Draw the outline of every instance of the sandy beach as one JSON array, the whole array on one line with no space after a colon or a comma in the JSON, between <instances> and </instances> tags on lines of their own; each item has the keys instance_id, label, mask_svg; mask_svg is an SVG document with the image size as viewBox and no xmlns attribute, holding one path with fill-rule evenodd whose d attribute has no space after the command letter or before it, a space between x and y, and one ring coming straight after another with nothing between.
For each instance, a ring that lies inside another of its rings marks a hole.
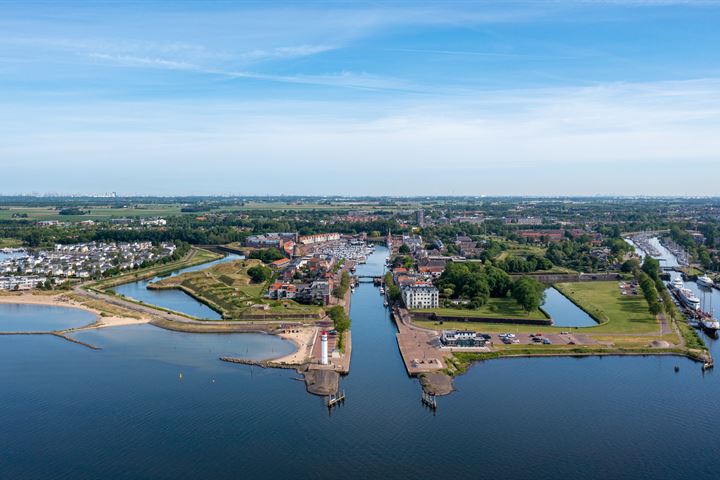
<instances>
[{"instance_id":1,"label":"sandy beach","mask_svg":"<svg viewBox=\"0 0 720 480\"><path fill-rule=\"evenodd\" d=\"M120 326L141 324L148 323L151 319L145 316L138 318L110 315L103 316L101 311L83 304L71 298L66 293L54 294L40 294L28 292L16 293L5 293L0 295L0 303L7 304L28 304L54 306L80 309L94 313L96 317L95 323L85 326L73 329L75 331L79 330Z\"/></svg>"},{"instance_id":2,"label":"sandy beach","mask_svg":"<svg viewBox=\"0 0 720 480\"><path fill-rule=\"evenodd\" d=\"M312 349L317 333L319 327L304 327L298 329L297 333L282 333L277 335L283 338L291 341L296 345L297 349L295 353L270 361L273 363L279 363L295 365L302 365L309 362L312 353Z\"/></svg>"}]
</instances>

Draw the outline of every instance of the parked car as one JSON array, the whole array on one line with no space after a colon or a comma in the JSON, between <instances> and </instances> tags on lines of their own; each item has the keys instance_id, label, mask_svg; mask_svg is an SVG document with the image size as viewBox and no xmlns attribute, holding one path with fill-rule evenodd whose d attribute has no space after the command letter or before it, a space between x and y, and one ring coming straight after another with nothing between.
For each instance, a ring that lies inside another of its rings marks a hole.
<instances>
[{"instance_id":1,"label":"parked car","mask_svg":"<svg viewBox=\"0 0 720 480\"><path fill-rule=\"evenodd\" d=\"M549 338L545 338L542 340L543 344L550 345L548 344L552 344L551 340Z\"/></svg>"}]
</instances>

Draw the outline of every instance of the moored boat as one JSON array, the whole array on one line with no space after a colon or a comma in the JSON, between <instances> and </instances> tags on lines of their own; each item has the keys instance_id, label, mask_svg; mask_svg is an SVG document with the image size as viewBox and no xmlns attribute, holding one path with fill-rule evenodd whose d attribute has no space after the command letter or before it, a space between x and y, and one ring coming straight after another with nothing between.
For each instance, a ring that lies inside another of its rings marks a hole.
<instances>
[{"instance_id":1,"label":"moored boat","mask_svg":"<svg viewBox=\"0 0 720 480\"><path fill-rule=\"evenodd\" d=\"M700 323L703 328L708 331L715 332L720 329L720 322L709 314L703 314L700 319Z\"/></svg>"},{"instance_id":2,"label":"moored boat","mask_svg":"<svg viewBox=\"0 0 720 480\"><path fill-rule=\"evenodd\" d=\"M685 306L691 310L696 311L700 310L700 300L690 289L684 288L679 288L678 291L678 298Z\"/></svg>"},{"instance_id":3,"label":"moored boat","mask_svg":"<svg viewBox=\"0 0 720 480\"><path fill-rule=\"evenodd\" d=\"M714 286L714 282L709 276L705 275L701 276L697 279L697 284L704 287L711 288Z\"/></svg>"}]
</instances>

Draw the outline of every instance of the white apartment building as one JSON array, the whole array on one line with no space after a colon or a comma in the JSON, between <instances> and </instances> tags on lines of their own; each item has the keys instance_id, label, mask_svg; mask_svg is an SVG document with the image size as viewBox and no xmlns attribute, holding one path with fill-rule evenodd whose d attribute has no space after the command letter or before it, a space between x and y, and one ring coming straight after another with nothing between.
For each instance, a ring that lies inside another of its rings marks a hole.
<instances>
[{"instance_id":1,"label":"white apartment building","mask_svg":"<svg viewBox=\"0 0 720 480\"><path fill-rule=\"evenodd\" d=\"M439 292L437 288L428 284L417 284L411 285L403 286L401 290L402 298L404 303L408 309L422 309L437 308L439 305Z\"/></svg>"}]
</instances>

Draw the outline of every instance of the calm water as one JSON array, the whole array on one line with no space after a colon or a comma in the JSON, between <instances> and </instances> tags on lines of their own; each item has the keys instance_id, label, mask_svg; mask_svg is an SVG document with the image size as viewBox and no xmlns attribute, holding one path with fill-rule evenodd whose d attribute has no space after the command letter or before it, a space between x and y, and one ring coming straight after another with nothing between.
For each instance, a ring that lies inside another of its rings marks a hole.
<instances>
[{"instance_id":1,"label":"calm water","mask_svg":"<svg viewBox=\"0 0 720 480\"><path fill-rule=\"evenodd\" d=\"M676 257L667 249L661 244L658 238L655 237L650 239L650 244L654 246L660 254L660 256L658 259L663 267L677 267L679 264Z\"/></svg>"},{"instance_id":2,"label":"calm water","mask_svg":"<svg viewBox=\"0 0 720 480\"><path fill-rule=\"evenodd\" d=\"M720 461L714 450L720 443L720 420L713 409L720 397L720 383L713 372L702 375L697 364L680 358L568 358L500 360L477 364L456 381L457 392L442 399L436 416L421 406L418 381L408 378L400 360L393 326L376 288L362 283L352 298L353 344L352 372L341 383L348 396L347 403L329 414L321 399L307 394L293 371L252 368L222 363L216 357L226 352L260 357L283 347L275 337L235 335L186 335L141 326L83 333L82 339L106 347L97 352L51 337L0 337L0 453L0 477L29 479L358 478L649 479L716 479ZM381 274L383 248L359 269L359 274Z\"/></svg>"},{"instance_id":3,"label":"calm water","mask_svg":"<svg viewBox=\"0 0 720 480\"><path fill-rule=\"evenodd\" d=\"M545 292L546 299L544 304L542 305L542 309L549 314L553 321L553 325L564 327L581 327L597 325L597 322L585 312L569 300L557 290L554 288L547 288Z\"/></svg>"},{"instance_id":4,"label":"calm water","mask_svg":"<svg viewBox=\"0 0 720 480\"><path fill-rule=\"evenodd\" d=\"M93 313L80 309L64 307L40 305L14 304L0 304L0 331L12 332L25 331L42 331L61 330L86 325L93 322L96 318Z\"/></svg>"},{"instance_id":5,"label":"calm water","mask_svg":"<svg viewBox=\"0 0 720 480\"><path fill-rule=\"evenodd\" d=\"M180 290L150 290L146 287L162 278L156 277L151 279L128 283L114 288L117 293L133 299L179 312L184 313L197 318L215 320L220 320L222 315ZM182 273L195 271L207 268L213 265L242 258L237 255L229 255L219 260L183 269L173 272L168 276L175 276Z\"/></svg>"}]
</instances>

